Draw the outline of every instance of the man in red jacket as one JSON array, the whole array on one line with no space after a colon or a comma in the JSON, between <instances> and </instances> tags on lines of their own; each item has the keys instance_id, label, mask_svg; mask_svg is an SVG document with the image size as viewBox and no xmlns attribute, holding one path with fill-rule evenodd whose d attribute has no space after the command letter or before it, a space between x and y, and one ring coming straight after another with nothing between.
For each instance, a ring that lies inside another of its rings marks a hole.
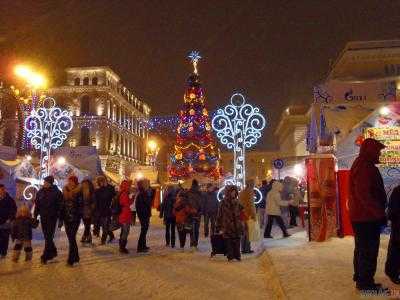
<instances>
[{"instance_id":1,"label":"man in red jacket","mask_svg":"<svg viewBox=\"0 0 400 300\"><path fill-rule=\"evenodd\" d=\"M361 146L359 155L352 165L350 176L350 190L349 211L355 237L354 264L354 274L353 279L356 283L357 289L362 290L378 290L382 288L381 285L374 283L374 277L376 271L378 252L379 254L380 234L381 226L386 224L386 219L385 210L387 199L382 177L378 169L375 165L379 163L379 158L381 150L385 148L383 144L373 139L366 139Z\"/></svg>"}]
</instances>

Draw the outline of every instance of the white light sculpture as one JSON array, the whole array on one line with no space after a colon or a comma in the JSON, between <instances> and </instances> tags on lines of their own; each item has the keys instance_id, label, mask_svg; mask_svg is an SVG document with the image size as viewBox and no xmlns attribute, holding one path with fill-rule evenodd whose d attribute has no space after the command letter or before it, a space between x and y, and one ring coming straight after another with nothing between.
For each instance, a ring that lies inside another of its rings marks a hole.
<instances>
[{"instance_id":1,"label":"white light sculpture","mask_svg":"<svg viewBox=\"0 0 400 300\"><path fill-rule=\"evenodd\" d=\"M233 179L229 179L225 181L224 185L236 185L241 191L245 186L246 177L245 164L245 149L251 147L256 144L261 135L266 123L265 119L260 112L259 108L246 103L245 98L242 94L236 93L231 96L230 103L223 108L218 110L212 120L212 126L216 133L222 144L226 145L228 149L233 149L234 157ZM255 187L256 194L255 202L257 205L262 199L261 192ZM220 196L224 187L219 190L218 196L220 200Z\"/></svg>"},{"instance_id":2,"label":"white light sculpture","mask_svg":"<svg viewBox=\"0 0 400 300\"><path fill-rule=\"evenodd\" d=\"M25 129L27 133L27 137L30 141L32 146L36 149L40 151L40 171L39 180L35 181L28 185L24 191L24 197L28 200L32 199L33 195L32 192L29 192L31 188L38 190L40 184L46 176L50 175L50 165L51 151L61 146L67 137L67 134L73 129L73 122L70 113L67 111L55 106L55 100L52 98L46 98L43 102L43 106L32 111L25 121Z\"/></svg>"}]
</instances>

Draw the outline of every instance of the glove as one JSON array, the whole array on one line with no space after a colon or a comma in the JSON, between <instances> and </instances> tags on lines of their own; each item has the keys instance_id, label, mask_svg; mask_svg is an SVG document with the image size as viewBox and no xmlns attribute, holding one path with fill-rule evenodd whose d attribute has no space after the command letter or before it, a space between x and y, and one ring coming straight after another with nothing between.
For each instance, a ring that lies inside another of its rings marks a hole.
<instances>
[{"instance_id":1,"label":"glove","mask_svg":"<svg viewBox=\"0 0 400 300\"><path fill-rule=\"evenodd\" d=\"M62 220L59 220L58 224L58 228L61 229L63 227L64 223Z\"/></svg>"}]
</instances>

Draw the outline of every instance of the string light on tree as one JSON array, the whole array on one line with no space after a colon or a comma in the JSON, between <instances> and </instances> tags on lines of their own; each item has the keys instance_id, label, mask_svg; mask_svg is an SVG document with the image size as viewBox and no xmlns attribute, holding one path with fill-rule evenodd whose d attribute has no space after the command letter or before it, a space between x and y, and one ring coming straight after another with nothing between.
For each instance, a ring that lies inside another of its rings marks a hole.
<instances>
[{"instance_id":1,"label":"string light on tree","mask_svg":"<svg viewBox=\"0 0 400 300\"><path fill-rule=\"evenodd\" d=\"M246 175L245 162L245 150L255 145L262 134L262 131L266 125L266 121L259 108L246 103L245 98L242 94L236 93L231 96L230 103L223 108L218 110L212 120L212 126L221 143L229 149L232 149L234 154L233 179L229 179L225 181L225 185L236 185L241 191L245 186ZM256 193L255 202L258 203L262 200L261 192L256 188ZM224 187L219 190L219 198L221 198Z\"/></svg>"},{"instance_id":2,"label":"string light on tree","mask_svg":"<svg viewBox=\"0 0 400 300\"><path fill-rule=\"evenodd\" d=\"M219 156L219 151L215 144L211 131L210 119L205 104L205 99L203 90L197 68L198 63L201 57L197 51L192 51L189 56L193 65L194 70L188 79L188 86L184 96L184 103L179 113L177 126L175 126L176 134L176 143L174 148L174 152L171 156L171 165L169 173L172 180L177 180L189 178L196 173L204 176L210 178L218 179L220 177ZM168 119L161 119L167 124L174 124L174 121L168 121Z\"/></svg>"}]
</instances>

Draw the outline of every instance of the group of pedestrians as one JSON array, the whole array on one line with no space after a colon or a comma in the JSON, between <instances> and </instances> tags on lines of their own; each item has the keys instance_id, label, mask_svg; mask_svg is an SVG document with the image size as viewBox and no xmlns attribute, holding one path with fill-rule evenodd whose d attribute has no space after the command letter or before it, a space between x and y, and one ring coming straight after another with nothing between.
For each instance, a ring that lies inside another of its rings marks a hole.
<instances>
[{"instance_id":1,"label":"group of pedestrians","mask_svg":"<svg viewBox=\"0 0 400 300\"><path fill-rule=\"evenodd\" d=\"M58 255L54 239L56 229L64 226L69 246L67 265L72 266L80 261L77 234L81 222L85 227L80 243L91 245L93 241L93 235L99 237L102 245L113 241L114 237L113 231L120 228L119 251L124 254L129 253L126 247L133 218L132 210L137 212L141 225L141 230L136 252L147 252L149 248L146 242L146 237L150 222L153 192L145 180L137 181L137 187L133 187L131 181L122 181L118 192L107 181L105 177L101 176L96 179L96 188L91 180L86 179L79 183L77 176L70 176L62 191L54 184L54 179L51 175L44 179L43 186L37 193L34 203L34 212L32 217L29 207L24 204L18 208L15 202L6 191L4 186L0 184L0 258L6 258L10 236L15 241L14 248L13 261L18 262L21 250L24 249L28 261L32 259L32 229L38 226L40 221L45 243L41 261L44 265Z\"/></svg>"}]
</instances>

